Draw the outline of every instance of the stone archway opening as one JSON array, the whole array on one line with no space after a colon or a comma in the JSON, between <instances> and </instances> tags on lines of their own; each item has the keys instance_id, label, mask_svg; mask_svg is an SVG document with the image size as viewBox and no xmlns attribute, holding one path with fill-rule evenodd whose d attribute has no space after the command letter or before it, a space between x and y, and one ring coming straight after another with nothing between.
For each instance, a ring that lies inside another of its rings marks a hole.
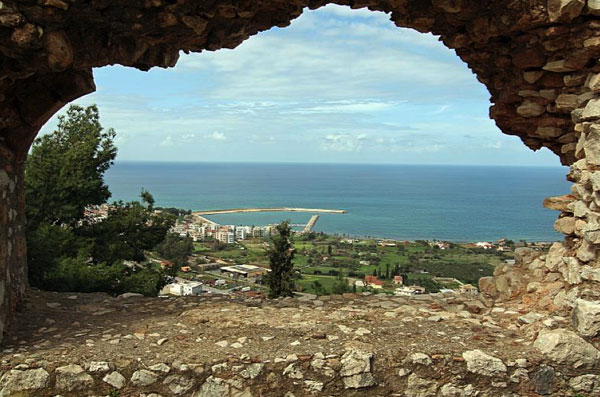
<instances>
[{"instance_id":1,"label":"stone archway opening","mask_svg":"<svg viewBox=\"0 0 600 397\"><path fill-rule=\"evenodd\" d=\"M546 147L556 154L564 165L571 165L570 180L574 182L572 194L547 200L546 206L562 212L555 228L567 235L565 241L555 244L548 255L541 257L530 251L519 252L516 266L497 269L495 278L482 280L481 290L495 299L519 299L530 307L569 311L574 307L574 325L582 335L591 336L599 332L595 317L589 315L600 296L596 283L600 280L596 249L600 242L600 201L596 192L600 190L596 169L600 166L600 127L595 123L600 117L600 67L596 64L600 54L600 38L595 17L600 11L596 2L579 0L547 0L484 2L467 0L395 1L376 0L354 1L339 0L334 3L390 13L392 21L398 26L435 34L465 62L491 94L490 116L504 133L519 136L525 145L534 150ZM204 3L168 0L127 1L97 0L87 3L54 0L43 3L6 1L0 11L2 61L0 75L0 156L2 199L0 203L0 264L0 332L4 327L23 295L27 283L24 226L23 170L29 146L44 123L65 104L94 90L92 68L115 63L140 69L175 66L180 51L191 52L235 47L250 36L274 26L284 27L301 14L304 7L319 8L329 1L219 1Z\"/></svg>"}]
</instances>

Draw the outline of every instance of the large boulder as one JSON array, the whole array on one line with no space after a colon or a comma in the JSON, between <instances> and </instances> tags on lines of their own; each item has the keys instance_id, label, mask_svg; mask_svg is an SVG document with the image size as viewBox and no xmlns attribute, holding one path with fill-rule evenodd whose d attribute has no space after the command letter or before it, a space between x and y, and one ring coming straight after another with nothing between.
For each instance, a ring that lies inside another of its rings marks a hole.
<instances>
[{"instance_id":1,"label":"large boulder","mask_svg":"<svg viewBox=\"0 0 600 397\"><path fill-rule=\"evenodd\" d=\"M142 387L151 385L151 384L155 383L158 379L157 375L152 372L148 370L143 369L136 371L132 374L131 381L134 386Z\"/></svg>"},{"instance_id":2,"label":"large boulder","mask_svg":"<svg viewBox=\"0 0 600 397\"><path fill-rule=\"evenodd\" d=\"M26 396L30 394L29 392L42 389L48 386L50 376L48 372L42 368L41 368L22 371L18 370L11 370L3 374L2 378L0 378L0 396L6 396L21 395Z\"/></svg>"},{"instance_id":3,"label":"large boulder","mask_svg":"<svg viewBox=\"0 0 600 397\"><path fill-rule=\"evenodd\" d=\"M352 349L345 352L341 359L341 366L340 375L344 383L344 388L352 388L356 389L374 386L376 382L371 372L371 364L373 353Z\"/></svg>"},{"instance_id":4,"label":"large boulder","mask_svg":"<svg viewBox=\"0 0 600 397\"><path fill-rule=\"evenodd\" d=\"M559 265L563 263L563 257L566 256L568 251L566 246L561 242L555 242L550 248L546 255L546 266L549 271L556 271Z\"/></svg>"},{"instance_id":5,"label":"large boulder","mask_svg":"<svg viewBox=\"0 0 600 397\"><path fill-rule=\"evenodd\" d=\"M600 128L596 127L596 125L592 125L586 136L586 140L584 144L584 150L587 163L595 165L600 165ZM583 113L583 117L590 119L599 118L600 116L600 99L596 99L589 101Z\"/></svg>"},{"instance_id":6,"label":"large boulder","mask_svg":"<svg viewBox=\"0 0 600 397\"><path fill-rule=\"evenodd\" d=\"M92 387L94 383L94 380L81 366L74 364L60 367L55 369L56 381L56 387L61 390L72 391L87 389Z\"/></svg>"},{"instance_id":7,"label":"large boulder","mask_svg":"<svg viewBox=\"0 0 600 397\"><path fill-rule=\"evenodd\" d=\"M596 374L587 374L572 378L569 382L570 387L577 392L584 392L589 393L600 388L600 377Z\"/></svg>"},{"instance_id":8,"label":"large boulder","mask_svg":"<svg viewBox=\"0 0 600 397\"><path fill-rule=\"evenodd\" d=\"M577 368L583 366L592 366L598 363L600 359L600 353L597 349L574 332L566 329L557 329L553 330L541 330L533 345L537 349L542 353L556 362L563 364L568 364Z\"/></svg>"},{"instance_id":9,"label":"large boulder","mask_svg":"<svg viewBox=\"0 0 600 397\"><path fill-rule=\"evenodd\" d=\"M463 353L462 355L466 362L468 371L474 373L485 376L498 376L506 374L507 368L501 360L485 353L480 350L471 350Z\"/></svg>"},{"instance_id":10,"label":"large boulder","mask_svg":"<svg viewBox=\"0 0 600 397\"><path fill-rule=\"evenodd\" d=\"M575 196L571 195L564 195L560 196L549 197L543 201L543 207L557 211L570 212L569 208L568 206L576 200Z\"/></svg>"},{"instance_id":11,"label":"large boulder","mask_svg":"<svg viewBox=\"0 0 600 397\"><path fill-rule=\"evenodd\" d=\"M585 5L585 0L548 0L547 7L549 16L551 23L559 20L564 21L568 21L573 19L580 15Z\"/></svg>"},{"instance_id":12,"label":"large boulder","mask_svg":"<svg viewBox=\"0 0 600 397\"><path fill-rule=\"evenodd\" d=\"M524 274L516 270L510 270L505 273L500 275L495 278L495 286L498 293L498 297L508 299L513 298L525 291L526 285L523 280Z\"/></svg>"},{"instance_id":13,"label":"large boulder","mask_svg":"<svg viewBox=\"0 0 600 397\"><path fill-rule=\"evenodd\" d=\"M114 371L104 376L103 381L107 383L118 390L122 389L125 386L127 382L126 378L120 373L116 371Z\"/></svg>"},{"instance_id":14,"label":"large boulder","mask_svg":"<svg viewBox=\"0 0 600 397\"><path fill-rule=\"evenodd\" d=\"M600 334L600 303L598 302L589 301L582 299L577 299L577 300L573 309L571 318L573 326L578 332L581 335L590 337L594 337Z\"/></svg>"},{"instance_id":15,"label":"large boulder","mask_svg":"<svg viewBox=\"0 0 600 397\"><path fill-rule=\"evenodd\" d=\"M524 247L520 247L515 250L514 254L514 258L517 265L527 265L531 263L531 262L542 254L542 252L529 248Z\"/></svg>"},{"instance_id":16,"label":"large boulder","mask_svg":"<svg viewBox=\"0 0 600 397\"><path fill-rule=\"evenodd\" d=\"M210 376L206 380L202 385L200 390L193 395L193 397L225 397L230 395L230 387L223 379Z\"/></svg>"},{"instance_id":17,"label":"large boulder","mask_svg":"<svg viewBox=\"0 0 600 397\"><path fill-rule=\"evenodd\" d=\"M494 277L489 276L487 277L481 277L479 280L479 291L484 294L493 297L497 296L497 291Z\"/></svg>"}]
</instances>

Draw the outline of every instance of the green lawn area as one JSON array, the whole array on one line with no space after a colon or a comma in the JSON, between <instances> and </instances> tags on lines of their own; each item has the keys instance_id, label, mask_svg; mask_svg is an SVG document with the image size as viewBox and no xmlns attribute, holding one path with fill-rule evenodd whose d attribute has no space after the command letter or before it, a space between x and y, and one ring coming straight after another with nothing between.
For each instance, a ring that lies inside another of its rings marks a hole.
<instances>
[{"instance_id":1,"label":"green lawn area","mask_svg":"<svg viewBox=\"0 0 600 397\"><path fill-rule=\"evenodd\" d=\"M326 292L330 292L337 280L337 277L324 276L308 275L304 275L302 279L296 281L297 288L303 292L315 294L319 295L323 294L323 291L315 289L314 282L316 281L320 283L322 287Z\"/></svg>"},{"instance_id":2,"label":"green lawn area","mask_svg":"<svg viewBox=\"0 0 600 397\"><path fill-rule=\"evenodd\" d=\"M304 277L313 277L324 278L324 283L333 283L331 271L337 272L342 271L345 276L361 278L365 275L371 275L376 270L379 275L385 275L389 268L390 275L397 266L401 274L409 274L409 281L414 278L453 277L467 283L476 284L480 277L491 275L495 267L512 257L512 253L501 253L472 248L464 244L453 244L450 249L443 250L431 247L424 242L404 243L398 242L396 246L380 246L374 239L365 239L352 244L342 243L340 237L319 235L316 239L310 241L296 236L293 243L296 250L294 264ZM234 262L238 264L255 264L268 267L266 239L257 238L226 246L219 251L210 242L194 244L197 253ZM303 280L300 284L309 289L310 282ZM370 261L369 265L360 265L359 261ZM331 245L332 255L328 255L328 246ZM420 269L428 273L423 274L418 272Z\"/></svg>"}]
</instances>

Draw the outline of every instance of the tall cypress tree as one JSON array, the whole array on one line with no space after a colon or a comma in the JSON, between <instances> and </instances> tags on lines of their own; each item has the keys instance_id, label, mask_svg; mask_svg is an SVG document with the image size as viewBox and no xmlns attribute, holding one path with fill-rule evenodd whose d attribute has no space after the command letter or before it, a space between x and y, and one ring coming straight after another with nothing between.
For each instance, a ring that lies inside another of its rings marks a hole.
<instances>
[{"instance_id":1,"label":"tall cypress tree","mask_svg":"<svg viewBox=\"0 0 600 397\"><path fill-rule=\"evenodd\" d=\"M269 298L276 298L282 296L292 296L295 289L293 274L293 266L294 250L291 241L291 229L288 220L280 224L276 227L277 233L271 238L272 244L268 251L268 255L270 262L271 271L268 276Z\"/></svg>"}]
</instances>

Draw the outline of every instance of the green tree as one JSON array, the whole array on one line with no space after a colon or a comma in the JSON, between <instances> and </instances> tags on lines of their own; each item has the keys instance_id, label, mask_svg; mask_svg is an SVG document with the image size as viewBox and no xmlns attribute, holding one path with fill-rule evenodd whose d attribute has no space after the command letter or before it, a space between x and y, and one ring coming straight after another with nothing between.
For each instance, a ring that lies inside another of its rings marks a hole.
<instances>
[{"instance_id":1,"label":"green tree","mask_svg":"<svg viewBox=\"0 0 600 397\"><path fill-rule=\"evenodd\" d=\"M347 278L342 276L344 275L340 272L337 277L335 282L332 287L332 292L335 294L342 294L350 291L351 289Z\"/></svg>"},{"instance_id":2,"label":"green tree","mask_svg":"<svg viewBox=\"0 0 600 397\"><path fill-rule=\"evenodd\" d=\"M107 218L100 222L85 225L80 228L80 234L93 240L92 258L95 263L103 262L112 263L119 260L129 260L141 262L145 259L144 251L155 247L164 240L169 229L173 226L175 219L172 214L162 213L156 215L152 213L148 198L153 202L153 197L148 191L142 191L142 199L148 206L136 201L127 203L119 202L113 203L108 212Z\"/></svg>"},{"instance_id":3,"label":"green tree","mask_svg":"<svg viewBox=\"0 0 600 397\"><path fill-rule=\"evenodd\" d=\"M94 105L84 108L73 104L67 111L66 116L60 116L57 128L53 133L42 136L35 141L28 159L26 169L25 189L27 208L28 229L33 230L42 223L54 225L63 225L76 226L83 218L86 206L103 204L110 196L109 190L103 179L104 174L112 164L117 152L114 142L115 132L111 129L105 131L100 124L98 108Z\"/></svg>"},{"instance_id":4,"label":"green tree","mask_svg":"<svg viewBox=\"0 0 600 397\"><path fill-rule=\"evenodd\" d=\"M154 215L152 211L154 199L149 192L142 191L142 202L118 203L110 207L107 218L100 221L85 218L85 209L90 206L104 204L111 195L103 177L117 155L114 143L115 132L111 129L105 132L100 124L97 106L86 107L70 106L66 115L60 117L57 129L52 133L37 139L34 143L26 167L26 210L28 218L27 233L29 276L31 286L58 291L76 291L85 292L102 291L114 294L126 292L136 292L155 296L165 283L164 274L154 266L124 266L124 260L144 261L144 252L162 241L169 228L173 225L174 218L167 214Z\"/></svg>"},{"instance_id":5,"label":"green tree","mask_svg":"<svg viewBox=\"0 0 600 397\"><path fill-rule=\"evenodd\" d=\"M157 245L157 251L162 257L171 261L178 267L186 265L188 261L188 257L192 254L194 249L193 244L193 239L190 237L181 237L174 233L169 233L161 244Z\"/></svg>"},{"instance_id":6,"label":"green tree","mask_svg":"<svg viewBox=\"0 0 600 397\"><path fill-rule=\"evenodd\" d=\"M293 260L295 251L291 242L291 229L287 220L276 226L276 233L271 239L271 244L267 251L267 254L269 258L271 271L268 275L269 297L274 298L282 296L292 296L295 288L294 284L293 269Z\"/></svg>"},{"instance_id":7,"label":"green tree","mask_svg":"<svg viewBox=\"0 0 600 397\"><path fill-rule=\"evenodd\" d=\"M312 284L313 291L314 291L316 295L326 295L329 293L328 292L318 280L314 280Z\"/></svg>"}]
</instances>

